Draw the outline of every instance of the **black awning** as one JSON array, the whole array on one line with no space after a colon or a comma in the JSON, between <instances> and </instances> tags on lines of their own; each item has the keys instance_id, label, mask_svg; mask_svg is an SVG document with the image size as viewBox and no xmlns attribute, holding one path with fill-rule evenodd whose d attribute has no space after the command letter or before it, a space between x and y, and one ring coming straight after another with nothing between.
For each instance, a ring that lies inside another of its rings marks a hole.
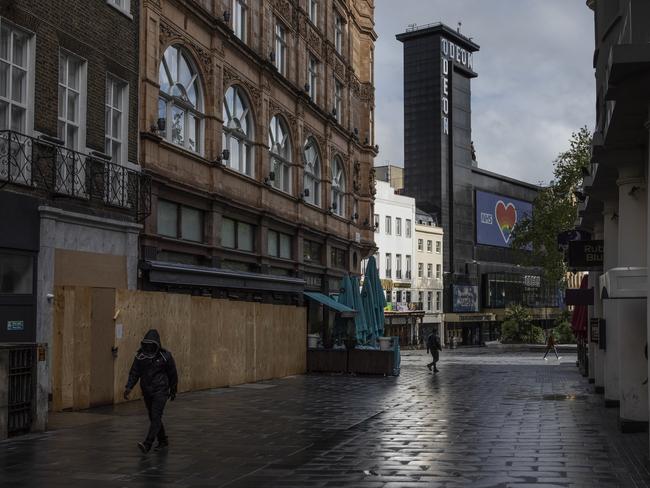
<instances>
[{"instance_id":1,"label":"black awning","mask_svg":"<svg viewBox=\"0 0 650 488\"><path fill-rule=\"evenodd\" d=\"M232 270L158 261L146 261L140 266L145 270L149 271L149 280L153 283L157 283L169 285L190 286L245 290L252 290L289 293L303 293L305 286L305 280L298 278L255 273Z\"/></svg>"}]
</instances>

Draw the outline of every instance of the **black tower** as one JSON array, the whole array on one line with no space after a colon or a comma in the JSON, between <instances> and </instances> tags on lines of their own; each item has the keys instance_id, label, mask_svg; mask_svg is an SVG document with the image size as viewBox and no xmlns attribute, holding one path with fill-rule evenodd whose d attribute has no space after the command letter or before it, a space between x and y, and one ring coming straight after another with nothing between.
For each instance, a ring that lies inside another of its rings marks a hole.
<instances>
[{"instance_id":1,"label":"black tower","mask_svg":"<svg viewBox=\"0 0 650 488\"><path fill-rule=\"evenodd\" d=\"M416 199L419 208L436 215L445 232L444 247L444 271L465 273L464 267L455 271L454 264L473 259L473 208L471 128L471 94L470 81L478 75L474 70L473 54L479 50L479 46L463 35L443 24L439 23L409 29L396 37L404 44L404 193ZM468 255L454 257L454 252Z\"/></svg>"}]
</instances>

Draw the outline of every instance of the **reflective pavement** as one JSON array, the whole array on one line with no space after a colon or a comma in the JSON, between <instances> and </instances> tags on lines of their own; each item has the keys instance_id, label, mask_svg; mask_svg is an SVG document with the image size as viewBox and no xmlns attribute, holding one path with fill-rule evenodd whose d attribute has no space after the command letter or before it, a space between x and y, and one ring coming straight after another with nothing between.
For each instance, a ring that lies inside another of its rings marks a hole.
<instances>
[{"instance_id":1,"label":"reflective pavement","mask_svg":"<svg viewBox=\"0 0 650 488\"><path fill-rule=\"evenodd\" d=\"M141 402L77 413L62 413L52 419L55 430L0 442L0 487L130 487L363 487L368 488L453 486L472 487L578 487L633 487L650 485L647 434L621 434L616 430L617 410L603 408L603 400L577 371L574 354L543 361L538 353L495 353L483 348L441 352L440 373L433 375L424 367L429 358L421 351L404 353L400 378L309 375L181 395L165 409L165 423L171 441L169 451L142 455L136 446L147 430L146 412Z\"/></svg>"}]
</instances>

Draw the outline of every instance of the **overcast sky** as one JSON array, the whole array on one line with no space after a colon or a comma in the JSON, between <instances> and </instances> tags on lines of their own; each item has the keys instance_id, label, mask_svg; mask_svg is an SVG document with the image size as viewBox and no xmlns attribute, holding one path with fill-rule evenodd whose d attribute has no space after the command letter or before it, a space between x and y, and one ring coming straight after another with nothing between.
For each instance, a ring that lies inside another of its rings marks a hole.
<instances>
[{"instance_id":1,"label":"overcast sky","mask_svg":"<svg viewBox=\"0 0 650 488\"><path fill-rule=\"evenodd\" d=\"M376 86L376 138L381 150L375 164L392 163L403 165L403 46L394 37L412 23L420 25L441 21L454 28L462 21L461 32L482 47L474 57L474 67L479 76L472 81L472 134L480 167L533 183L548 182L552 176L552 162L559 152L567 148L570 134L585 125L592 129L595 122L595 90L592 63L594 44L593 17L584 0L375 0L375 18L377 34L375 76Z\"/></svg>"}]
</instances>

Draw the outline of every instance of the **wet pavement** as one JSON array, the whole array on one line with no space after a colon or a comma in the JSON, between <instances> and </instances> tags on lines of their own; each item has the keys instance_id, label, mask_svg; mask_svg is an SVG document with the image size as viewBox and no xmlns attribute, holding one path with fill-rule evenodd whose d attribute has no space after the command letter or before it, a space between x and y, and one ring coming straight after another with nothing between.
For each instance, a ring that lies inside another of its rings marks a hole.
<instances>
[{"instance_id":1,"label":"wet pavement","mask_svg":"<svg viewBox=\"0 0 650 488\"><path fill-rule=\"evenodd\" d=\"M165 420L171 443L169 451L143 455L135 448L146 432L146 415L141 401L115 407L58 415L52 420L55 430L0 442L0 487L90 488L318 487L405 488L447 486L478 487L638 487L650 485L647 434L620 434L616 429L617 410L603 408L603 400L577 371L574 354L543 361L538 353L497 353L484 349L443 351L439 374L433 375L423 366L429 361L423 352L405 352L400 378L310 375L181 395L166 409Z\"/></svg>"}]
</instances>

